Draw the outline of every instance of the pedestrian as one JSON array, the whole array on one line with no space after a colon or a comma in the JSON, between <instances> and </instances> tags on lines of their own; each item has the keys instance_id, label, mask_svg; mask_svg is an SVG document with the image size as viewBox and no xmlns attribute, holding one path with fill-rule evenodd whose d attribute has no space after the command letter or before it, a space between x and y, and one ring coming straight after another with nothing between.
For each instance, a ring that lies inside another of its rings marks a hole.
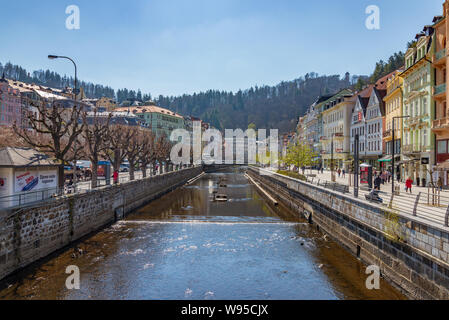
<instances>
[{"instance_id":1,"label":"pedestrian","mask_svg":"<svg viewBox=\"0 0 449 320\"><path fill-rule=\"evenodd\" d=\"M324 167L321 167L321 174L325 173L324 172Z\"/></svg>"},{"instance_id":2,"label":"pedestrian","mask_svg":"<svg viewBox=\"0 0 449 320\"><path fill-rule=\"evenodd\" d=\"M411 177L409 177L406 181L406 192L410 191L411 194L412 192L412 185L413 181Z\"/></svg>"},{"instance_id":3,"label":"pedestrian","mask_svg":"<svg viewBox=\"0 0 449 320\"><path fill-rule=\"evenodd\" d=\"M338 177L340 178L341 173L341 169L338 169L337 173L338 171Z\"/></svg>"},{"instance_id":4,"label":"pedestrian","mask_svg":"<svg viewBox=\"0 0 449 320\"><path fill-rule=\"evenodd\" d=\"M438 187L441 192L443 188L443 181L441 177L439 177L438 180L437 184L438 182Z\"/></svg>"},{"instance_id":5,"label":"pedestrian","mask_svg":"<svg viewBox=\"0 0 449 320\"><path fill-rule=\"evenodd\" d=\"M345 177L346 172L344 168L342 171L342 175L344 179Z\"/></svg>"},{"instance_id":6,"label":"pedestrian","mask_svg":"<svg viewBox=\"0 0 449 320\"><path fill-rule=\"evenodd\" d=\"M118 183L118 179L119 175L117 170L115 170L113 174L113 180L114 184L117 184Z\"/></svg>"},{"instance_id":7,"label":"pedestrian","mask_svg":"<svg viewBox=\"0 0 449 320\"><path fill-rule=\"evenodd\" d=\"M380 188L382 181L381 177L379 174L374 181L374 188L375 190L379 190L380 192Z\"/></svg>"}]
</instances>

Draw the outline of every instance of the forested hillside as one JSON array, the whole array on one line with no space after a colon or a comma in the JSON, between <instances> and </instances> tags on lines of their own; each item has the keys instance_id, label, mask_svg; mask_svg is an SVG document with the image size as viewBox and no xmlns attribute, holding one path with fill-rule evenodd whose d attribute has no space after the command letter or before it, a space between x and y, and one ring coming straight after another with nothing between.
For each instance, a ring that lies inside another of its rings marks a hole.
<instances>
[{"instance_id":1,"label":"forested hillside","mask_svg":"<svg viewBox=\"0 0 449 320\"><path fill-rule=\"evenodd\" d=\"M294 130L298 117L304 114L307 108L311 104L321 95L334 93L343 88L351 87L358 91L369 83L373 83L379 78L401 67L404 61L404 53L394 53L385 63L382 59L376 63L373 73L369 76L352 76L347 72L343 79L338 75L325 76L312 72L295 80L282 82L275 86L258 86L236 92L231 92L216 90L178 96L160 96L154 99L157 104L186 116L190 115L198 117L220 129L230 128L245 128L252 122L259 128L278 128L282 133ZM49 70L40 70L29 73L20 66L7 63L3 66L0 62L0 74L5 73L6 78L57 88L73 86L73 78L60 75ZM124 101L146 101L152 99L152 94L125 88L116 91L110 87L82 81L80 83L89 98L109 97L114 98L120 103Z\"/></svg>"},{"instance_id":2,"label":"forested hillside","mask_svg":"<svg viewBox=\"0 0 449 320\"><path fill-rule=\"evenodd\" d=\"M156 101L161 106L183 114L197 116L218 128L247 128L248 124L253 123L259 128L277 128L282 132L290 131L295 127L298 117L304 113L307 107L315 101L319 95L332 93L354 84L358 77L352 77L347 73L343 80L339 75L329 76L320 76L314 72L292 81L282 82L275 86L253 87L247 90L234 93L230 92L209 90L210 91L175 97L167 97L159 96Z\"/></svg>"},{"instance_id":3,"label":"forested hillside","mask_svg":"<svg viewBox=\"0 0 449 320\"><path fill-rule=\"evenodd\" d=\"M61 89L69 86L74 87L74 78L60 75L59 74L49 70L41 70L30 72L20 66L8 62L4 65L0 64L0 76L4 73L6 78L24 82L27 83L34 83L38 85ZM111 87L95 84L88 82L80 81L79 86L83 88L86 95L90 98L101 98L102 96L113 98L115 97L115 91Z\"/></svg>"}]
</instances>

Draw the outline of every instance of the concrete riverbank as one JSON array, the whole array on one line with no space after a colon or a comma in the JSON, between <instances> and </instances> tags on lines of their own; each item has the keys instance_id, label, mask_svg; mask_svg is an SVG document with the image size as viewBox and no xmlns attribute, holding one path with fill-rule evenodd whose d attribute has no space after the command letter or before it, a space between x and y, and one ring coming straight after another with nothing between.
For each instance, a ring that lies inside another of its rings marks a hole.
<instances>
[{"instance_id":1,"label":"concrete riverbank","mask_svg":"<svg viewBox=\"0 0 449 320\"><path fill-rule=\"evenodd\" d=\"M87 193L61 197L52 199L31 207L26 207L19 210L0 211L0 279L64 247L88 234L99 230L104 226L122 218L128 213L144 205L150 201L182 185L202 173L203 167L196 167L168 173L161 175L117 185L99 188Z\"/></svg>"},{"instance_id":2,"label":"concrete riverbank","mask_svg":"<svg viewBox=\"0 0 449 320\"><path fill-rule=\"evenodd\" d=\"M408 296L415 299L449 299L449 229L443 226L439 226L401 215L394 205L391 209L384 209L355 198L351 195L345 195L335 192L268 171L250 167L248 174L262 185L275 198L305 217L322 231L326 233L341 244L350 252L359 258L367 265L374 265L379 266L382 276Z\"/></svg>"}]
</instances>

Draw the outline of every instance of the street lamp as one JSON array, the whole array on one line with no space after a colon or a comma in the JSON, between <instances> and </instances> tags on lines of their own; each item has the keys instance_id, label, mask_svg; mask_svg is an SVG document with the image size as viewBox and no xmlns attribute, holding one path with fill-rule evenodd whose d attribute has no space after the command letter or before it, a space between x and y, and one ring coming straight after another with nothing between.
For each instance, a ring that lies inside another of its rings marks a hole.
<instances>
[{"instance_id":1,"label":"street lamp","mask_svg":"<svg viewBox=\"0 0 449 320\"><path fill-rule=\"evenodd\" d=\"M74 60L69 57L63 56L52 55L48 55L48 59L52 60L59 59L66 59L72 62L74 66L75 70L74 89L73 93L75 105L75 109L77 106L77 66ZM74 190L74 192L76 192L77 174L76 176L77 167L76 163L77 163L76 155L77 151L77 139L75 139L74 154L73 176Z\"/></svg>"},{"instance_id":2,"label":"street lamp","mask_svg":"<svg viewBox=\"0 0 449 320\"><path fill-rule=\"evenodd\" d=\"M393 196L395 192L394 186L395 172L395 125L396 119L401 119L410 118L410 116L395 116L397 117L393 117L392 130L392 192Z\"/></svg>"}]
</instances>

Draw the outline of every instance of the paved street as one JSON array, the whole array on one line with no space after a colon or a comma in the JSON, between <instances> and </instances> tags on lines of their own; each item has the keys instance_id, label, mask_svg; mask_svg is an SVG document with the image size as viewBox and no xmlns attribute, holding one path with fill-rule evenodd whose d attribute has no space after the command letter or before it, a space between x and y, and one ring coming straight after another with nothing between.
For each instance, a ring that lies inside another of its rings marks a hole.
<instances>
[{"instance_id":1,"label":"paved street","mask_svg":"<svg viewBox=\"0 0 449 320\"><path fill-rule=\"evenodd\" d=\"M432 193L432 189L421 187L413 186L411 194L405 192L405 183L394 182L400 185L400 191L399 195L395 195L393 201L393 210L405 216L413 216L415 213L414 219L424 221L440 228L444 228L449 230L445 225L445 220L449 205L449 191L445 190L434 195ZM326 182L331 182L331 171L325 171L322 174L315 171L306 170L305 174L308 176L308 181L313 184L323 186ZM389 205L391 200L391 182L381 185L381 189L380 196L383 200L383 204L379 204L379 206L386 209ZM337 183L343 185L350 185L348 196L353 196L354 192L353 183L353 175L346 174L344 178L342 174L340 177L335 173ZM366 186L361 185L359 191L359 200L368 202L365 197L369 192ZM376 204L372 202L370 204Z\"/></svg>"}]
</instances>

